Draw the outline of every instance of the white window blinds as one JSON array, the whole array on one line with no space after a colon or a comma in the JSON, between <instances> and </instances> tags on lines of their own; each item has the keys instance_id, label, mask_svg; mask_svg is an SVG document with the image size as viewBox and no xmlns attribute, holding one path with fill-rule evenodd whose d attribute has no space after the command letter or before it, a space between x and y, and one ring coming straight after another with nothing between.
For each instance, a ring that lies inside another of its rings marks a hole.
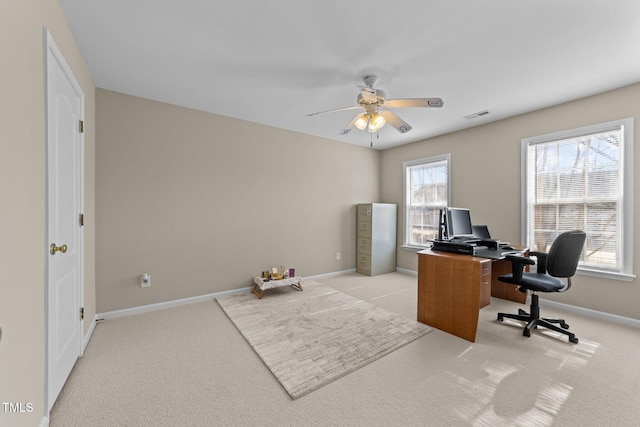
<instances>
[{"instance_id":1,"label":"white window blinds","mask_svg":"<svg viewBox=\"0 0 640 427\"><path fill-rule=\"evenodd\" d=\"M589 128L587 132L574 132L569 136L560 135L556 138L549 136L526 141L526 241L531 250L548 251L555 238L562 232L577 229L585 231L587 237L580 264L582 268L623 273L625 269L625 209L624 148L625 136L623 123L617 122Z\"/></svg>"},{"instance_id":2,"label":"white window blinds","mask_svg":"<svg viewBox=\"0 0 640 427\"><path fill-rule=\"evenodd\" d=\"M436 239L438 234L439 210L447 206L449 198L449 155L423 159L405 163L405 246L426 246L430 240Z\"/></svg>"}]
</instances>

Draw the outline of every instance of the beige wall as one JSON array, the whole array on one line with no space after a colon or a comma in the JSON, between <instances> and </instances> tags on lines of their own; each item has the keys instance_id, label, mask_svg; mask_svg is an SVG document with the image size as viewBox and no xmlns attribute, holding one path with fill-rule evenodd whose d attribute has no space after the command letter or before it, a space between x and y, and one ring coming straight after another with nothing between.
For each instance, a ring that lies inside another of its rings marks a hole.
<instances>
[{"instance_id":1,"label":"beige wall","mask_svg":"<svg viewBox=\"0 0 640 427\"><path fill-rule=\"evenodd\" d=\"M402 206L402 196L403 162L445 153L451 153L451 205L471 208L473 223L488 224L493 236L514 243L520 243L520 231L521 139L534 136L630 117L640 117L640 84L508 119L387 150L382 153L382 199ZM640 319L640 279L629 282L577 276L571 291L564 294L543 296L565 303L633 318ZM399 249L398 254L398 267L417 271L417 254L413 251ZM635 211L639 212L640 173L635 172ZM398 244L402 244L404 216L399 209ZM640 240L637 231L634 246L635 260L640 254ZM634 223L635 230L640 230L640 216L636 215ZM640 164L637 147L634 162L636 172ZM640 266L636 260L633 271L638 275ZM636 120L636 134L634 144L638 139L638 121Z\"/></svg>"},{"instance_id":2,"label":"beige wall","mask_svg":"<svg viewBox=\"0 0 640 427\"><path fill-rule=\"evenodd\" d=\"M86 128L85 137L85 204L88 224L85 231L85 305L88 319L92 319L95 313L94 280L94 147L95 89L83 59L56 0L4 1L0 3L0 149L0 192L2 199L0 222L3 250L0 260L0 326L3 330L0 345L0 402L33 403L33 412L10 414L0 408L0 425L23 426L37 426L45 414L45 301L44 262L47 244L44 233L45 213L44 208L45 186L43 27L48 28L84 91ZM85 320L85 333L90 322Z\"/></svg>"},{"instance_id":3,"label":"beige wall","mask_svg":"<svg viewBox=\"0 0 640 427\"><path fill-rule=\"evenodd\" d=\"M96 169L97 247L97 291L98 313L249 286L253 276L270 267L284 265L296 268L297 274L307 276L355 268L355 203L379 201L380 152L373 150L99 89L97 93L97 162ZM140 288L138 276L146 272L151 275L151 288ZM341 252L341 261L336 261L336 252Z\"/></svg>"}]
</instances>

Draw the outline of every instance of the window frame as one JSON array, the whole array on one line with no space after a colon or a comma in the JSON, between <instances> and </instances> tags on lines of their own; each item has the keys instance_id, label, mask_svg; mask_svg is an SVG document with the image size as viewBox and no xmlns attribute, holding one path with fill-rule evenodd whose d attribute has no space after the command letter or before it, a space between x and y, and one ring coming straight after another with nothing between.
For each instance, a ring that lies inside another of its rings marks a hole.
<instances>
[{"instance_id":1,"label":"window frame","mask_svg":"<svg viewBox=\"0 0 640 427\"><path fill-rule=\"evenodd\" d=\"M621 177L622 192L620 201L622 217L620 221L622 243L621 248L621 267L619 272L595 267L578 266L577 274L617 280L632 281L635 277L633 270L633 254L634 234L633 213L634 199L633 195L634 175L634 157L633 153L634 139L634 118L627 118L608 122L521 139L521 240L527 247L532 244L529 240L531 221L529 209L529 184L528 155L530 146L595 134L618 129L622 129L622 144L620 166L622 170Z\"/></svg>"},{"instance_id":2,"label":"window frame","mask_svg":"<svg viewBox=\"0 0 640 427\"><path fill-rule=\"evenodd\" d=\"M409 204L411 199L410 194L410 190L408 187L408 172L411 167L444 161L447 161L447 198L446 205L450 205L451 195L451 156L450 152L445 154L437 155L403 162L403 217L404 221L403 226L403 243L402 248L406 249L419 251L430 247L430 245L418 245L410 243L410 234L411 230L410 225L410 211Z\"/></svg>"}]
</instances>

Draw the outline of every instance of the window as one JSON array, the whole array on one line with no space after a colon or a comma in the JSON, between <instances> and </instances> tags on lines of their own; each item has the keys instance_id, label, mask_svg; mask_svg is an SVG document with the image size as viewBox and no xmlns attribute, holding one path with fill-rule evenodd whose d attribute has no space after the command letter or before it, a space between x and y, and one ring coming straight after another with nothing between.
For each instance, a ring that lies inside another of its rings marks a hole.
<instances>
[{"instance_id":1,"label":"window","mask_svg":"<svg viewBox=\"0 0 640 427\"><path fill-rule=\"evenodd\" d=\"M403 163L404 171L404 186L405 190L404 205L404 233L404 246L421 248L427 246L430 240L436 239L438 235L439 217L439 211L448 205L449 197L449 170L450 154L407 162Z\"/></svg>"},{"instance_id":2,"label":"window","mask_svg":"<svg viewBox=\"0 0 640 427\"><path fill-rule=\"evenodd\" d=\"M558 233L575 229L585 230L587 237L579 265L579 271L586 274L628 280L632 280L633 210L633 152L633 118L616 121L522 140L524 190L523 195L523 240L531 250L547 251Z\"/></svg>"}]
</instances>

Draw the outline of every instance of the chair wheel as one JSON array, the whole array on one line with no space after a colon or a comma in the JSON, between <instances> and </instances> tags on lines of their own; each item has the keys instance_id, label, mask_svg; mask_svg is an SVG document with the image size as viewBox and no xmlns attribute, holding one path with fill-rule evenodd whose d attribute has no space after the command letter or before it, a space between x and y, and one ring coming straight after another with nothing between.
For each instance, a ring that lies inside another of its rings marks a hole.
<instances>
[{"instance_id":1,"label":"chair wheel","mask_svg":"<svg viewBox=\"0 0 640 427\"><path fill-rule=\"evenodd\" d=\"M563 323L560 324L560 326L564 329L568 329L569 327L569 325L568 324L563 322Z\"/></svg>"},{"instance_id":2,"label":"chair wheel","mask_svg":"<svg viewBox=\"0 0 640 427\"><path fill-rule=\"evenodd\" d=\"M523 331L523 336L530 337L530 333L529 329L525 328Z\"/></svg>"},{"instance_id":3,"label":"chair wheel","mask_svg":"<svg viewBox=\"0 0 640 427\"><path fill-rule=\"evenodd\" d=\"M579 342L579 339L576 337L572 338L569 338L569 341L576 344Z\"/></svg>"},{"instance_id":4,"label":"chair wheel","mask_svg":"<svg viewBox=\"0 0 640 427\"><path fill-rule=\"evenodd\" d=\"M503 320L503 316L499 314L497 316L497 321L498 321L502 322Z\"/></svg>"}]
</instances>

